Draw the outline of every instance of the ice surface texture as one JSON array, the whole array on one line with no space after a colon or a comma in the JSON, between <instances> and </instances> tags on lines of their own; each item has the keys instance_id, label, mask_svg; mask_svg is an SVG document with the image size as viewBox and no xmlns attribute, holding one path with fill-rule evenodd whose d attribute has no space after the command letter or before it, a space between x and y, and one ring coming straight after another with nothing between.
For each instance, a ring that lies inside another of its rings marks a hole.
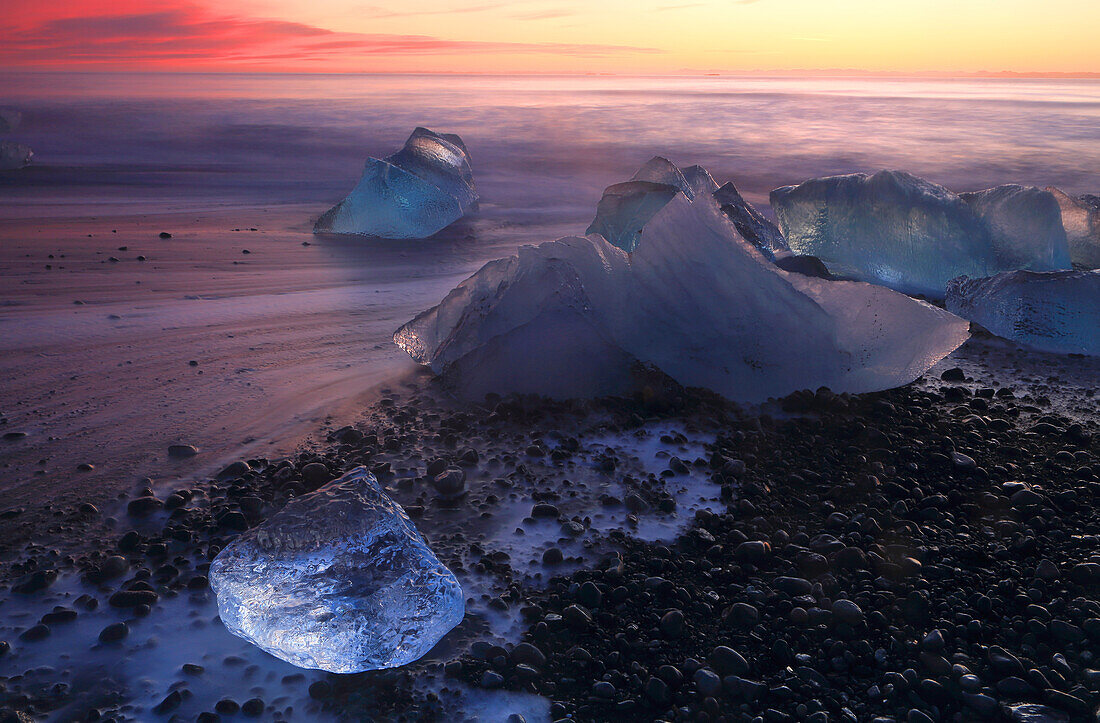
<instances>
[{"instance_id":1,"label":"ice surface texture","mask_svg":"<svg viewBox=\"0 0 1100 723\"><path fill-rule=\"evenodd\" d=\"M464 618L464 594L455 576L438 560L399 505L388 497L370 473L359 467L314 492L294 499L262 525L240 535L215 558L210 569L211 586L216 593L221 619L229 630L277 657L301 667L346 673L400 666L419 659Z\"/></svg>"},{"instance_id":2,"label":"ice surface texture","mask_svg":"<svg viewBox=\"0 0 1100 723\"><path fill-rule=\"evenodd\" d=\"M682 171L667 159L658 156L650 160L627 182L608 186L598 204L595 218L586 231L587 234L601 234L610 244L629 252L636 248L644 225L680 191L690 200L701 202L706 195L712 195L724 213L732 220L740 235L770 259L774 259L777 252L787 252L788 248L778 228L745 200L731 182L719 188L707 170L699 166L692 166Z\"/></svg>"},{"instance_id":3,"label":"ice surface texture","mask_svg":"<svg viewBox=\"0 0 1100 723\"><path fill-rule=\"evenodd\" d=\"M1092 195L1071 196L1054 187L1046 189L1053 194L1061 209L1062 221L1067 235L1070 256L1073 263L1087 269L1100 268L1100 196Z\"/></svg>"},{"instance_id":4,"label":"ice surface texture","mask_svg":"<svg viewBox=\"0 0 1100 723\"><path fill-rule=\"evenodd\" d=\"M873 175L855 174L815 179L771 191L771 201L788 244L795 253L818 256L835 274L881 284L900 291L942 299L948 280L961 275L980 277L1022 268L1043 271L1069 268L1068 249L1057 203L1051 194L1034 188L1006 186L961 196L928 181L901 171L882 171Z\"/></svg>"},{"instance_id":5,"label":"ice surface texture","mask_svg":"<svg viewBox=\"0 0 1100 723\"><path fill-rule=\"evenodd\" d=\"M1078 353L1100 356L1100 271L1083 271L1039 272L1017 271L979 279L959 278L949 282L946 301L949 310L981 325L994 334L1043 350L1060 353Z\"/></svg>"},{"instance_id":6,"label":"ice surface texture","mask_svg":"<svg viewBox=\"0 0 1100 723\"><path fill-rule=\"evenodd\" d=\"M348 196L319 218L313 232L356 234L395 239L417 239L431 236L460 218L475 207L478 199L467 149L458 135L439 134L424 128L416 128L400 151L384 159L368 158L362 178Z\"/></svg>"},{"instance_id":7,"label":"ice surface texture","mask_svg":"<svg viewBox=\"0 0 1100 723\"><path fill-rule=\"evenodd\" d=\"M713 193L718 187L707 171L699 166L692 166L682 171L666 158L658 156L648 161L629 181L609 186L598 203L596 217L587 229L586 234L601 234L610 244L629 252L636 248L644 225L680 191L693 201L697 194Z\"/></svg>"},{"instance_id":8,"label":"ice surface texture","mask_svg":"<svg viewBox=\"0 0 1100 723\"><path fill-rule=\"evenodd\" d=\"M0 170L14 170L22 168L28 165L33 157L33 153L31 148L23 144L7 141L0 141Z\"/></svg>"},{"instance_id":9,"label":"ice surface texture","mask_svg":"<svg viewBox=\"0 0 1100 723\"><path fill-rule=\"evenodd\" d=\"M733 183L725 184L713 194L722 211L731 219L741 236L769 258L775 259L776 255L790 250L778 228L743 198Z\"/></svg>"},{"instance_id":10,"label":"ice surface texture","mask_svg":"<svg viewBox=\"0 0 1100 723\"><path fill-rule=\"evenodd\" d=\"M631 371L639 363L656 367L683 385L708 388L736 401L759 401L800 389L827 386L836 391L863 392L909 383L968 337L967 324L953 315L884 288L862 283L827 281L782 271L745 241L709 193L692 199L680 189L640 227L634 250L628 253L596 233L521 248L516 256L490 262L455 289L439 304L397 330L394 341L420 363L429 364L461 397L478 398L489 392L535 393L560 398L628 393L634 382Z\"/></svg>"}]
</instances>

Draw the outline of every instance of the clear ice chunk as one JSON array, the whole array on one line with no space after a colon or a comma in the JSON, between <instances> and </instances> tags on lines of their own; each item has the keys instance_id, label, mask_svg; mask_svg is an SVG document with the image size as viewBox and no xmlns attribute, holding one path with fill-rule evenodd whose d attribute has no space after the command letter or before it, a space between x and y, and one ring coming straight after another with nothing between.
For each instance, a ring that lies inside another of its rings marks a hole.
<instances>
[{"instance_id":1,"label":"clear ice chunk","mask_svg":"<svg viewBox=\"0 0 1100 723\"><path fill-rule=\"evenodd\" d=\"M315 233L323 232L366 235L392 239L422 239L433 235L475 208L478 197L474 182L468 151L459 136L452 134L439 134L424 128L416 128L401 150L383 159L369 158L360 181L348 196L321 216L314 228Z\"/></svg>"},{"instance_id":2,"label":"clear ice chunk","mask_svg":"<svg viewBox=\"0 0 1100 723\"><path fill-rule=\"evenodd\" d=\"M15 170L20 169L28 165L33 157L33 152L31 148L23 144L7 141L0 141L0 170Z\"/></svg>"},{"instance_id":3,"label":"clear ice chunk","mask_svg":"<svg viewBox=\"0 0 1100 723\"><path fill-rule=\"evenodd\" d=\"M595 217L585 234L600 234L611 244L629 253L635 249L641 236L642 230L652 217L681 191L676 186L648 181L633 180L608 187L598 203Z\"/></svg>"},{"instance_id":4,"label":"clear ice chunk","mask_svg":"<svg viewBox=\"0 0 1100 723\"><path fill-rule=\"evenodd\" d=\"M311 493L294 499L264 523L238 536L215 558L210 568L210 585L216 594L221 620L232 633L295 665L338 673L349 673L400 666L419 659L464 618L464 595L455 576L438 560L400 506L387 496L370 472L359 468Z\"/></svg>"},{"instance_id":5,"label":"clear ice chunk","mask_svg":"<svg viewBox=\"0 0 1100 723\"><path fill-rule=\"evenodd\" d=\"M774 260L777 255L790 250L779 229L768 219L744 199L733 183L729 182L714 191L713 195L720 208L734 224L741 236L768 257Z\"/></svg>"},{"instance_id":6,"label":"clear ice chunk","mask_svg":"<svg viewBox=\"0 0 1100 723\"><path fill-rule=\"evenodd\" d=\"M655 367L685 386L705 387L734 400L754 402L805 388L830 387L835 391L862 392L902 385L917 377L968 338L967 323L942 310L884 288L856 282L830 281L782 271L745 240L708 192L694 201L679 190L643 224L630 254L596 233L521 248L516 256L491 262L452 291L439 305L419 315L395 332L394 341L417 361L430 366L459 396L476 399L487 393L531 393L560 398L623 394L633 390L638 367Z\"/></svg>"},{"instance_id":7,"label":"clear ice chunk","mask_svg":"<svg viewBox=\"0 0 1100 723\"><path fill-rule=\"evenodd\" d=\"M994 242L999 264L1006 269L1024 269L1038 271L1069 269L1071 264L1067 239L1058 202L1050 192L1034 187L1009 184L981 191L959 194L986 224Z\"/></svg>"},{"instance_id":8,"label":"clear ice chunk","mask_svg":"<svg viewBox=\"0 0 1100 723\"><path fill-rule=\"evenodd\" d=\"M1042 191L1015 186L969 194L970 202L941 186L902 171L881 171L873 175L857 174L820 178L773 190L770 199L789 247L797 254L817 256L837 275L881 284L902 292L942 298L949 280L960 275L982 277L1023 267L1035 270L1054 270L1068 267L1068 250L1062 247L1052 224L1054 205ZM1034 213L1040 218L1027 220L1027 229L1043 229L1039 236L1023 235L1011 227L1012 219L1025 218Z\"/></svg>"},{"instance_id":9,"label":"clear ice chunk","mask_svg":"<svg viewBox=\"0 0 1100 723\"><path fill-rule=\"evenodd\" d=\"M973 279L962 277L952 280L948 285L946 301L947 308L954 313L980 325L996 335L1042 350L1058 353L1077 353L1096 356L1100 354L1100 271L1069 271L1047 272L1013 271L986 278Z\"/></svg>"},{"instance_id":10,"label":"clear ice chunk","mask_svg":"<svg viewBox=\"0 0 1100 723\"><path fill-rule=\"evenodd\" d=\"M1100 268L1100 196L1092 195L1071 196L1056 188L1050 186L1047 190L1054 196L1060 206L1062 223L1067 235L1070 256L1072 263L1086 269Z\"/></svg>"},{"instance_id":11,"label":"clear ice chunk","mask_svg":"<svg viewBox=\"0 0 1100 723\"><path fill-rule=\"evenodd\" d=\"M643 227L679 190L691 201L700 201L706 196L712 196L734 223L741 235L770 258L774 259L775 252L788 250L777 227L743 199L733 184L728 183L720 189L706 168L696 165L681 170L666 158L658 156L648 161L629 181L608 187L599 201L595 218L586 230L586 234L600 233L610 244L629 252L636 248Z\"/></svg>"}]
</instances>

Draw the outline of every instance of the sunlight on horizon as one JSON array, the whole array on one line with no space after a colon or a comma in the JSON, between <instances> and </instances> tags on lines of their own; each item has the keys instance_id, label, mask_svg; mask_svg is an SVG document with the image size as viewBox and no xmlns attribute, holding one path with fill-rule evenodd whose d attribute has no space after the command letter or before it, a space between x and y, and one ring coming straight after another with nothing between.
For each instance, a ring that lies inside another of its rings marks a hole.
<instances>
[{"instance_id":1,"label":"sunlight on horizon","mask_svg":"<svg viewBox=\"0 0 1100 723\"><path fill-rule=\"evenodd\" d=\"M628 73L688 74L775 71L853 70L874 73L969 73L1092 74L1100 72L1100 4L1092 0L1052 0L1042 5L1026 0L927 0L921 3L886 3L875 0L607 0L597 5L576 0L534 0L507 3L490 0L421 0L412 11L408 3L388 0L330 0L322 3L299 0L154 0L76 0L56 6L13 0L6 27L0 31L0 68L322 71L327 72Z\"/></svg>"}]
</instances>

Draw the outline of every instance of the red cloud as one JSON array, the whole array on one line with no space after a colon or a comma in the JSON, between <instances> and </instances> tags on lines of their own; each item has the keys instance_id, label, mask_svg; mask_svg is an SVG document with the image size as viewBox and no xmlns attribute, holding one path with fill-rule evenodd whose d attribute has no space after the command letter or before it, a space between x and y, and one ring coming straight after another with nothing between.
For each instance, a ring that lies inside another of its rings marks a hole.
<instances>
[{"instance_id":1,"label":"red cloud","mask_svg":"<svg viewBox=\"0 0 1100 723\"><path fill-rule=\"evenodd\" d=\"M416 35L345 33L293 22L215 14L193 3L158 3L159 8L150 12L148 3L120 2L104 13L101 2L69 2L50 15L49 7L18 0L11 15L12 23L0 29L0 66L17 67L124 67L211 66L252 67L297 60L312 64L324 60L345 62L360 57L470 54L522 54L539 53L594 57L658 51L652 49L609 45L543 43L517 43L452 40Z\"/></svg>"}]
</instances>

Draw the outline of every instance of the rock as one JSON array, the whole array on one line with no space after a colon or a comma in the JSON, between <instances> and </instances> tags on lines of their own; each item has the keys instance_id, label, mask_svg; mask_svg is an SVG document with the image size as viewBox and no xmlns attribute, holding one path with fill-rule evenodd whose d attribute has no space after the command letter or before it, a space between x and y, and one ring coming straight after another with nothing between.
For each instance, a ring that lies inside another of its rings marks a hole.
<instances>
[{"instance_id":1,"label":"rock","mask_svg":"<svg viewBox=\"0 0 1100 723\"><path fill-rule=\"evenodd\" d=\"M707 658L708 664L722 676L737 675L746 675L750 670L750 666L747 660L737 651L727 646L716 646Z\"/></svg>"},{"instance_id":2,"label":"rock","mask_svg":"<svg viewBox=\"0 0 1100 723\"><path fill-rule=\"evenodd\" d=\"M466 471L459 467L450 467L432 478L431 483L435 490L441 497L448 498L453 498L459 496L465 491L466 477Z\"/></svg>"},{"instance_id":3,"label":"rock","mask_svg":"<svg viewBox=\"0 0 1100 723\"><path fill-rule=\"evenodd\" d=\"M781 576L773 579L773 587L778 590L791 596L810 595L813 589L813 585L807 580L803 578Z\"/></svg>"},{"instance_id":4,"label":"rock","mask_svg":"<svg viewBox=\"0 0 1100 723\"><path fill-rule=\"evenodd\" d=\"M673 609L664 614L660 620L660 628L663 634L669 638L678 638L683 633L684 627L684 616L683 612L677 609Z\"/></svg>"},{"instance_id":5,"label":"rock","mask_svg":"<svg viewBox=\"0 0 1100 723\"><path fill-rule=\"evenodd\" d=\"M722 686L722 682L718 675L713 671L706 668L701 668L693 674L693 681L700 694L704 696L716 696L720 691Z\"/></svg>"},{"instance_id":6,"label":"rock","mask_svg":"<svg viewBox=\"0 0 1100 723\"><path fill-rule=\"evenodd\" d=\"M300 471L303 482L310 488L315 488L325 484L333 479L332 475L328 469L323 463L317 462L313 462L303 466Z\"/></svg>"},{"instance_id":7,"label":"rock","mask_svg":"<svg viewBox=\"0 0 1100 723\"><path fill-rule=\"evenodd\" d=\"M106 626L100 633L98 637L99 641L103 643L111 643L120 641L129 634L129 626L124 622L118 622Z\"/></svg>"},{"instance_id":8,"label":"rock","mask_svg":"<svg viewBox=\"0 0 1100 723\"><path fill-rule=\"evenodd\" d=\"M645 696L653 703L660 706L667 706L671 701L670 691L667 684L659 678L650 676L645 686Z\"/></svg>"},{"instance_id":9,"label":"rock","mask_svg":"<svg viewBox=\"0 0 1100 723\"><path fill-rule=\"evenodd\" d=\"M864 618L864 614L861 608L853 601L844 599L839 599L834 602L832 606L832 612L835 618L840 622L852 625L862 622Z\"/></svg>"},{"instance_id":10,"label":"rock","mask_svg":"<svg viewBox=\"0 0 1100 723\"><path fill-rule=\"evenodd\" d=\"M144 517L162 509L164 503L160 499L150 496L145 496L132 499L127 506L127 514L134 517Z\"/></svg>"},{"instance_id":11,"label":"rock","mask_svg":"<svg viewBox=\"0 0 1100 723\"><path fill-rule=\"evenodd\" d=\"M199 450L195 446L184 444L173 444L168 447L168 454L170 458L180 459L181 458L188 458L197 455Z\"/></svg>"},{"instance_id":12,"label":"rock","mask_svg":"<svg viewBox=\"0 0 1100 723\"><path fill-rule=\"evenodd\" d=\"M115 593L107 600L112 607L125 608L132 608L141 605L146 605L151 606L157 603L158 597L156 592L149 590L132 589L130 590L122 590Z\"/></svg>"}]
</instances>

